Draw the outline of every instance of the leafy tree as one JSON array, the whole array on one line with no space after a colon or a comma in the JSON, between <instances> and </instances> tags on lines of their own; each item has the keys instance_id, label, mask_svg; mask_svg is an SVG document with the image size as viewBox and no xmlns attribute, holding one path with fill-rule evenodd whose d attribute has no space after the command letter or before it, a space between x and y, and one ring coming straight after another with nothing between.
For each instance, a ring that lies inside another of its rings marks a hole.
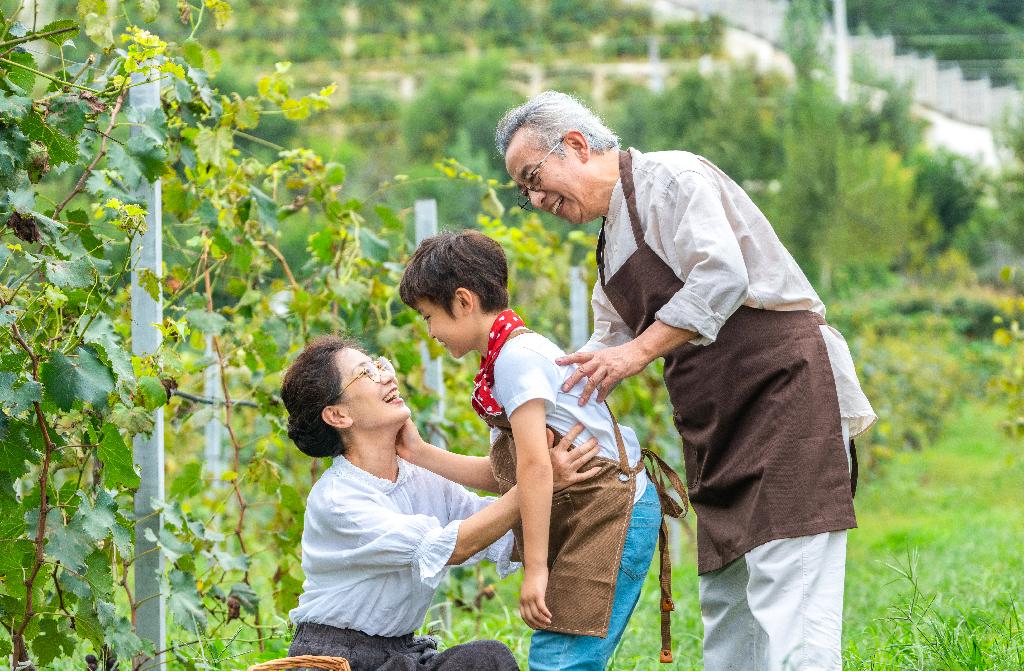
<instances>
[{"instance_id":1,"label":"leafy tree","mask_svg":"<svg viewBox=\"0 0 1024 671\"><path fill-rule=\"evenodd\" d=\"M521 101L521 97L505 86L506 66L500 59L485 59L466 63L454 77L447 75L430 79L417 97L405 110L402 122L403 138L413 160L424 162L437 160L447 154L458 138L458 130L464 128L471 146L491 158L490 165L496 174L504 174L504 167L494 148L494 127L497 119L508 109Z\"/></svg>"},{"instance_id":2,"label":"leafy tree","mask_svg":"<svg viewBox=\"0 0 1024 671\"><path fill-rule=\"evenodd\" d=\"M813 78L815 70L821 69L823 61L820 42L822 27L827 17L825 3L821 0L792 0L787 8L783 32L783 47L789 55L795 67L798 80Z\"/></svg>"},{"instance_id":3,"label":"leafy tree","mask_svg":"<svg viewBox=\"0 0 1024 671\"><path fill-rule=\"evenodd\" d=\"M844 108L842 115L842 122L850 131L860 134L872 143L883 143L891 147L905 156L910 156L921 143L926 122L915 118L911 111L913 100L908 90L891 82L874 82L869 88L860 90L851 103Z\"/></svg>"},{"instance_id":4,"label":"leafy tree","mask_svg":"<svg viewBox=\"0 0 1024 671\"><path fill-rule=\"evenodd\" d=\"M661 94L638 88L627 90L620 101L612 106L609 123L618 131L624 143L648 151L679 149L705 155L740 183L770 180L778 176L781 166L781 149L778 134L777 106L789 85L771 77L762 77L746 70L736 69L706 77L695 71L684 73L676 85Z\"/></svg>"},{"instance_id":5,"label":"leafy tree","mask_svg":"<svg viewBox=\"0 0 1024 671\"><path fill-rule=\"evenodd\" d=\"M923 151L913 154L912 163L916 170L915 191L930 203L940 225L941 230L937 245L941 250L950 246L956 238L959 229L970 221L978 209L984 190L978 166L970 159L941 150L932 153Z\"/></svg>"},{"instance_id":6,"label":"leafy tree","mask_svg":"<svg viewBox=\"0 0 1024 671\"><path fill-rule=\"evenodd\" d=\"M858 133L845 128L841 120L841 108L826 85L809 78L798 86L789 103L783 134L784 166L778 191L766 204L770 219L805 270L818 279L819 288L827 292L831 289L834 272L842 266L871 265L883 268L923 263L923 255L936 236L933 215L915 191L914 171L904 164L901 155L883 144L871 144Z\"/></svg>"}]
</instances>

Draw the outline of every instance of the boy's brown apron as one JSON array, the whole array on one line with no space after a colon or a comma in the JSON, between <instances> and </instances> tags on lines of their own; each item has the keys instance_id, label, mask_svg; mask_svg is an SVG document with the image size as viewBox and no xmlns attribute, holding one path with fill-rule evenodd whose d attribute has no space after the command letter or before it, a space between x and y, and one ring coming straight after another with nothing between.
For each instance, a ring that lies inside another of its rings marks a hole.
<instances>
[{"instance_id":1,"label":"boy's brown apron","mask_svg":"<svg viewBox=\"0 0 1024 671\"><path fill-rule=\"evenodd\" d=\"M631 468L616 424L619 462L597 456L583 468L601 467L596 476L554 494L551 508L548 559L549 576L545 600L553 618L546 630L563 633L603 637L607 635L623 547L631 515L637 474L643 467L642 462ZM491 448L490 463L501 493L505 493L516 484L516 449L507 417L503 414L492 419L492 425L501 432ZM516 560L521 561L523 544L522 524L518 523L513 528ZM555 443L564 437L555 431Z\"/></svg>"},{"instance_id":2,"label":"boy's brown apron","mask_svg":"<svg viewBox=\"0 0 1024 671\"><path fill-rule=\"evenodd\" d=\"M617 420L612 416L619 461L597 456L579 470L600 467L596 475L554 494L551 507L548 552L549 576L545 602L552 616L548 631L602 637L607 636L624 544L632 514L637 474L644 469L644 458L650 462L648 469L649 486L655 487L662 507L662 525L659 533L662 628L662 661L671 661L669 612L674 608L671 598L671 573L665 516L680 517L685 514L685 492L681 480L664 461L646 449L635 467L630 465ZM490 464L501 494L516 485L516 448L508 417L503 413L489 418L488 425L501 431L490 450ZM512 529L515 540L513 560L522 562L523 534L521 523L516 523ZM565 436L549 426L556 444ZM670 487L675 489L684 503L678 503L669 493ZM530 331L520 329L508 336L510 340Z\"/></svg>"},{"instance_id":3,"label":"boy's brown apron","mask_svg":"<svg viewBox=\"0 0 1024 671\"><path fill-rule=\"evenodd\" d=\"M664 378L673 405L675 425L681 435L689 497L697 516L698 572L703 574L723 567L754 548L769 541L856 527L852 498L856 481L855 452L852 478L841 434L840 413L833 374L819 326L826 321L811 311L770 311L741 306L723 325L714 343L703 347L687 343L665 356ZM598 243L597 260L602 286L618 314L637 336L653 323L658 312L684 284L645 241L636 204L631 154L620 151L620 177L637 249L610 278L604 278L604 229Z\"/></svg>"}]
</instances>

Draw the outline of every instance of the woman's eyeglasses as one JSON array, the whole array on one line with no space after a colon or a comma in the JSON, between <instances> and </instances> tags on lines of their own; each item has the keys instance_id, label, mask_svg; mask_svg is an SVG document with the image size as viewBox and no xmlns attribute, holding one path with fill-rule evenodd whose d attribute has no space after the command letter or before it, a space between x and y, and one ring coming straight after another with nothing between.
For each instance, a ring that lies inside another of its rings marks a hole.
<instances>
[{"instance_id":1,"label":"woman's eyeglasses","mask_svg":"<svg viewBox=\"0 0 1024 671\"><path fill-rule=\"evenodd\" d=\"M357 380L363 376L367 377L373 382L378 384L386 377L395 377L396 370L393 364L385 357L379 357L379 358L367 361L357 366L351 379L343 385L338 397L339 399L347 388Z\"/></svg>"}]
</instances>

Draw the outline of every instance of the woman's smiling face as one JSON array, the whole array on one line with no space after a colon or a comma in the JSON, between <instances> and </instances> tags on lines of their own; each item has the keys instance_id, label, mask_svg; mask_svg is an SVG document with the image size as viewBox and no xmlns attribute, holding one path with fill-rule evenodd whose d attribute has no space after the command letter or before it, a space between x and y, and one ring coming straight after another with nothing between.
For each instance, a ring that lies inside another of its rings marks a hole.
<instances>
[{"instance_id":1,"label":"woman's smiling face","mask_svg":"<svg viewBox=\"0 0 1024 671\"><path fill-rule=\"evenodd\" d=\"M362 431L369 429L401 426L410 416L410 411L401 397L394 369L384 359L374 359L364 353L354 349L342 349L335 354L336 367L341 376L341 385L344 390L338 402L352 419L351 429Z\"/></svg>"}]
</instances>

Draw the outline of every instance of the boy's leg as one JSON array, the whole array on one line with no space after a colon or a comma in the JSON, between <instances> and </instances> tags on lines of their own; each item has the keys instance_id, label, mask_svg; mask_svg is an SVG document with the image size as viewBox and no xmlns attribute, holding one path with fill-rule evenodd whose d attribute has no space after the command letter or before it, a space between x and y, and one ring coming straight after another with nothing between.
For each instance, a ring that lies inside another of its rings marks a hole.
<instances>
[{"instance_id":1,"label":"boy's leg","mask_svg":"<svg viewBox=\"0 0 1024 671\"><path fill-rule=\"evenodd\" d=\"M648 481L645 491L634 505L624 545L617 581L608 635L605 641L604 659L607 664L619 643L638 601L656 550L662 515L659 499L653 482Z\"/></svg>"},{"instance_id":2,"label":"boy's leg","mask_svg":"<svg viewBox=\"0 0 1024 671\"><path fill-rule=\"evenodd\" d=\"M721 569L700 576L699 583L700 604L704 628L703 651L705 671L767 671L767 636L748 606L747 588L750 577L745 557L740 557Z\"/></svg>"},{"instance_id":3,"label":"boy's leg","mask_svg":"<svg viewBox=\"0 0 1024 671\"><path fill-rule=\"evenodd\" d=\"M534 632L529 653L529 667L531 671L565 670L580 671L587 670L604 671L620 640L637 602L654 553L661 521L660 505L654 485L648 482L646 491L634 505L626 537L617 580L608 636L604 638L539 631Z\"/></svg>"},{"instance_id":4,"label":"boy's leg","mask_svg":"<svg viewBox=\"0 0 1024 671\"><path fill-rule=\"evenodd\" d=\"M847 531L838 531L797 538L772 541L752 550L745 557L750 576L747 591L750 610L767 636L769 671L839 671L842 667L841 652L842 615Z\"/></svg>"}]
</instances>

